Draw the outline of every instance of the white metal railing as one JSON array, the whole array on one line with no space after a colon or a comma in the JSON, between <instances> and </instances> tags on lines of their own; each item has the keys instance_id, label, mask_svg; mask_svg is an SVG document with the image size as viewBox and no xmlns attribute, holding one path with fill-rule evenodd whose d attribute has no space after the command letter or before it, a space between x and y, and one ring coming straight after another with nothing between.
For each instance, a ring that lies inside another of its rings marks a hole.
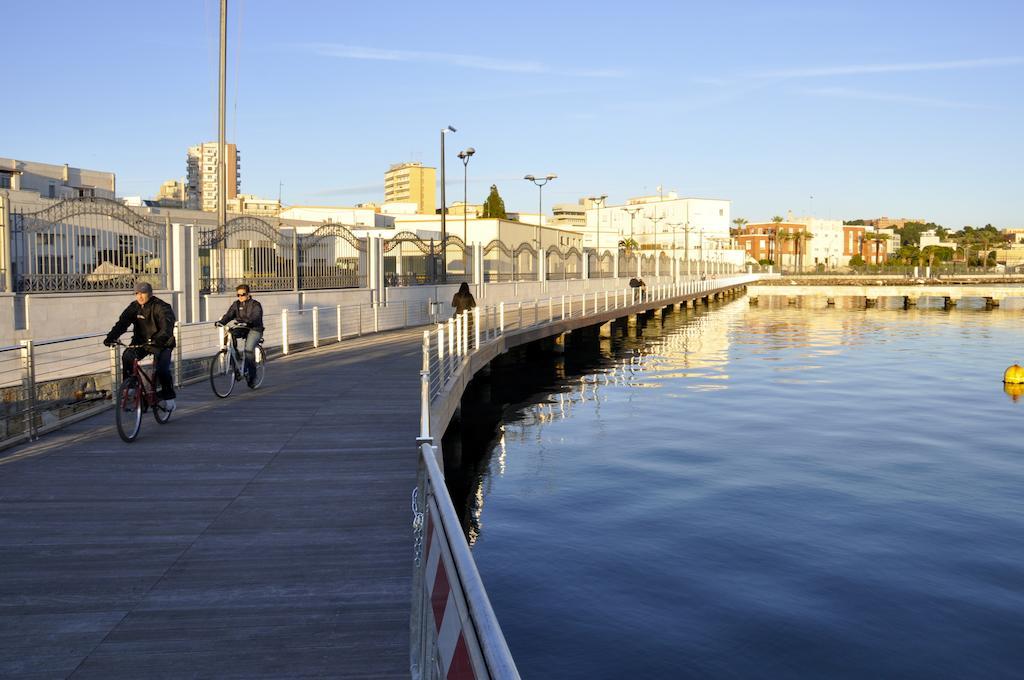
<instances>
[{"instance_id":1,"label":"white metal railing","mask_svg":"<svg viewBox=\"0 0 1024 680\"><path fill-rule=\"evenodd\" d=\"M420 436L417 441L419 448L419 482L412 495L414 538L414 583L411 652L412 678L429 680L446 677L455 662L471 669L475 678L519 678L518 672L489 600L447 490L439 462L442 454L431 432L431 405L467 370L469 357L512 331L523 330L569 319L602 316L620 310L625 314L636 313L654 303L678 301L744 285L759 278L755 273L703 279L693 278L641 288L608 289L577 292L567 291L541 298L486 304L458 315L422 333ZM438 601L437 583L451 589L444 610L439 613L430 603ZM460 660L452 656L456 648L466 657Z\"/></svg>"},{"instance_id":2,"label":"white metal railing","mask_svg":"<svg viewBox=\"0 0 1024 680\"><path fill-rule=\"evenodd\" d=\"M118 349L102 347L103 333L43 340L25 340L14 346L0 347L0 449L28 440L94 414L111 406L114 388L119 382L120 359ZM426 302L402 301L388 304L339 305L286 310L264 316L264 348L270 358L336 343L365 334L428 324L433 318ZM179 386L206 379L208 375L208 361L223 345L223 333L210 322L175 325L176 346L172 368L175 384Z\"/></svg>"}]
</instances>

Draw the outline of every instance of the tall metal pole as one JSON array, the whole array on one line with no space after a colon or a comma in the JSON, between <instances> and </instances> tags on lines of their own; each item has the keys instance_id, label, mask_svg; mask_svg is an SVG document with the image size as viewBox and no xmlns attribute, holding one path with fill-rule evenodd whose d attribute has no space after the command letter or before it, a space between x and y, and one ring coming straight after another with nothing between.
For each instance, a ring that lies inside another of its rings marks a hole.
<instances>
[{"instance_id":1,"label":"tall metal pole","mask_svg":"<svg viewBox=\"0 0 1024 680\"><path fill-rule=\"evenodd\" d=\"M227 0L220 0L220 46L219 69L219 100L218 123L218 168L217 172L218 188L218 225L221 239L225 237L226 211L226 181L227 177L226 158L226 71L227 49Z\"/></svg>"},{"instance_id":2,"label":"tall metal pole","mask_svg":"<svg viewBox=\"0 0 1024 680\"><path fill-rule=\"evenodd\" d=\"M441 178L440 182L441 198L441 239L442 261L442 271L441 278L442 282L447 282L447 254L446 241L447 237L446 222L446 200L445 157L445 139L446 129L442 129L440 141L440 160Z\"/></svg>"}]
</instances>

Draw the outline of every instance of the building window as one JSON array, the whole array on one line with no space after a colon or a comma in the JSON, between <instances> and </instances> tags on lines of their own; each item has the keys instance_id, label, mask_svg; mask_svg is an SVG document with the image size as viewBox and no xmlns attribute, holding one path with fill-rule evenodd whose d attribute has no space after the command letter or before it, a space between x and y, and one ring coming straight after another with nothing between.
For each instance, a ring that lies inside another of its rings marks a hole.
<instances>
[{"instance_id":1,"label":"building window","mask_svg":"<svg viewBox=\"0 0 1024 680\"><path fill-rule=\"evenodd\" d=\"M51 183L48 188L48 197L51 198L55 198L55 184Z\"/></svg>"},{"instance_id":2,"label":"building window","mask_svg":"<svg viewBox=\"0 0 1024 680\"><path fill-rule=\"evenodd\" d=\"M719 209L719 216L724 216L724 209Z\"/></svg>"},{"instance_id":3,"label":"building window","mask_svg":"<svg viewBox=\"0 0 1024 680\"><path fill-rule=\"evenodd\" d=\"M12 189L11 180L11 175L5 173L0 175L0 189Z\"/></svg>"}]
</instances>

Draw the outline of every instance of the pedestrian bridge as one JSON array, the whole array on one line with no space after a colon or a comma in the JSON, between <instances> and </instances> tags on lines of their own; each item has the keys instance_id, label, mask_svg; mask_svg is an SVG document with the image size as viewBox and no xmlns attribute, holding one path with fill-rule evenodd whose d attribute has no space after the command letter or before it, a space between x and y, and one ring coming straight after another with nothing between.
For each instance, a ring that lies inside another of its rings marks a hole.
<instances>
[{"instance_id":1,"label":"pedestrian bridge","mask_svg":"<svg viewBox=\"0 0 1024 680\"><path fill-rule=\"evenodd\" d=\"M654 285L643 293L607 282L578 294L487 302L470 318L357 336L338 335L327 345L315 314L301 334L287 317L268 344L281 359L270 362L265 387L217 400L198 370L178 376L187 384L170 425L145 420L139 441L126 446L116 436L109 410L65 419L58 426L41 427L34 411L25 410L27 442L0 451L0 677L273 677L290 676L375 677L517 677L516 670L458 524L438 466L440 437L474 374L509 348L622 319L737 292L757 277L746 275ZM95 360L76 347L56 356L65 372ZM21 346L22 372L34 369L41 358ZM209 325L182 333L215 333ZM0 353L0 380L6 376Z\"/></svg>"}]
</instances>

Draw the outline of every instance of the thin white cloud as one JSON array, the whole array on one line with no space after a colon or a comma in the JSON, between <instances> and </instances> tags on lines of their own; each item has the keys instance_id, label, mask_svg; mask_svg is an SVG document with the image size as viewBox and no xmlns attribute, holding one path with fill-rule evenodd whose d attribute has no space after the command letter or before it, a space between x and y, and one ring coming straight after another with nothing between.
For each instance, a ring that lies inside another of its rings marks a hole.
<instances>
[{"instance_id":1,"label":"thin white cloud","mask_svg":"<svg viewBox=\"0 0 1024 680\"><path fill-rule=\"evenodd\" d=\"M472 69L516 73L526 73L560 75L593 78L619 78L625 75L624 71L617 69L557 69L540 62L531 60L506 60L480 56L450 53L386 49L331 43L316 43L307 47L320 56L348 59L403 62L421 62L436 63Z\"/></svg>"},{"instance_id":2,"label":"thin white cloud","mask_svg":"<svg viewBox=\"0 0 1024 680\"><path fill-rule=\"evenodd\" d=\"M750 77L759 78L782 79L808 78L834 76L931 71L956 70L999 67L1024 64L1024 57L1016 56L1011 57L929 62L917 62L856 65L778 70L755 73Z\"/></svg>"},{"instance_id":3,"label":"thin white cloud","mask_svg":"<svg viewBox=\"0 0 1024 680\"><path fill-rule=\"evenodd\" d=\"M962 102L953 100L925 97L894 93L868 91L839 87L828 87L824 88L809 88L796 90L800 94L866 101L886 102L916 105L933 108L956 109L990 109L990 107L970 102Z\"/></svg>"}]
</instances>

